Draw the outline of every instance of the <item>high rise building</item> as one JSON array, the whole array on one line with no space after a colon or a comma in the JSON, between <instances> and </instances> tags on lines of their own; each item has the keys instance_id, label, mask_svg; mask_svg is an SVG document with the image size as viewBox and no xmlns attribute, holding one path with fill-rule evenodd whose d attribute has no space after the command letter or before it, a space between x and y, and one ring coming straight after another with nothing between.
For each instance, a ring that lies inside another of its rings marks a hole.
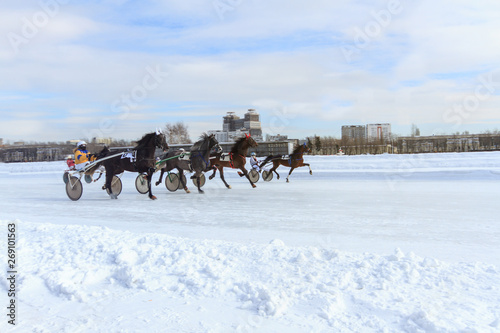
<instances>
[{"instance_id":1,"label":"high rise building","mask_svg":"<svg viewBox=\"0 0 500 333\"><path fill-rule=\"evenodd\" d=\"M248 113L245 113L244 118L241 118L234 113L236 112L228 112L226 116L223 117L223 127L222 131L210 131L209 133L215 134L217 139L221 142L227 142L232 141L240 137L246 133L251 135L257 141L262 141L262 130L259 113L254 110L256 109L248 109Z\"/></svg>"},{"instance_id":2,"label":"high rise building","mask_svg":"<svg viewBox=\"0 0 500 333\"><path fill-rule=\"evenodd\" d=\"M342 133L342 140L348 140L346 141L357 140L364 140L366 137L366 127L363 125L344 125L346 126L342 126L341 135Z\"/></svg>"},{"instance_id":3,"label":"high rise building","mask_svg":"<svg viewBox=\"0 0 500 333\"><path fill-rule=\"evenodd\" d=\"M387 123L382 123L384 124L370 124L366 125L366 137L368 141L382 141L389 142L391 137L391 124Z\"/></svg>"}]
</instances>

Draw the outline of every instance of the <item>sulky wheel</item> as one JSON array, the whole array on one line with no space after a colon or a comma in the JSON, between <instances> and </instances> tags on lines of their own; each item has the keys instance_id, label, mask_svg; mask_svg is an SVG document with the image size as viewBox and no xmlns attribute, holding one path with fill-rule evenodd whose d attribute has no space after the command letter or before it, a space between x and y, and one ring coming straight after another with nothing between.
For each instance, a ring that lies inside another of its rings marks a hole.
<instances>
[{"instance_id":1,"label":"sulky wheel","mask_svg":"<svg viewBox=\"0 0 500 333\"><path fill-rule=\"evenodd\" d=\"M79 178L77 177L72 176L68 178L68 182L66 184L66 192L68 196L71 200L75 201L79 200L83 192L83 189L82 184Z\"/></svg>"},{"instance_id":2,"label":"sulky wheel","mask_svg":"<svg viewBox=\"0 0 500 333\"><path fill-rule=\"evenodd\" d=\"M122 183L120 178L116 176L113 176L111 183L111 189L114 195L118 196L121 193L122 189ZM106 191L108 194L108 195L110 194L108 189L106 189Z\"/></svg>"},{"instance_id":3,"label":"sulky wheel","mask_svg":"<svg viewBox=\"0 0 500 333\"><path fill-rule=\"evenodd\" d=\"M204 174L201 174L200 179L200 188L204 186L206 181L206 178ZM196 185L197 187L197 180L195 176L192 180L195 187Z\"/></svg>"},{"instance_id":4,"label":"sulky wheel","mask_svg":"<svg viewBox=\"0 0 500 333\"><path fill-rule=\"evenodd\" d=\"M259 181L260 177L259 172L254 169L252 169L249 173L249 177L252 182L253 183L257 183Z\"/></svg>"},{"instance_id":5,"label":"sulky wheel","mask_svg":"<svg viewBox=\"0 0 500 333\"><path fill-rule=\"evenodd\" d=\"M270 171L265 170L262 172L262 176L264 180L264 181L268 182L272 180L273 178L273 173Z\"/></svg>"},{"instance_id":6,"label":"sulky wheel","mask_svg":"<svg viewBox=\"0 0 500 333\"><path fill-rule=\"evenodd\" d=\"M180 185L180 181L178 175L175 173L169 173L166 178L165 180L165 184L168 190L172 192L178 191L176 190L179 189Z\"/></svg>"},{"instance_id":7,"label":"sulky wheel","mask_svg":"<svg viewBox=\"0 0 500 333\"><path fill-rule=\"evenodd\" d=\"M65 171L63 175L63 180L65 184L67 184L70 176L69 177L69 172Z\"/></svg>"},{"instance_id":8,"label":"sulky wheel","mask_svg":"<svg viewBox=\"0 0 500 333\"><path fill-rule=\"evenodd\" d=\"M140 194L144 194L148 193L149 189L148 186L147 175L145 174L139 174L136 179L135 184L137 190Z\"/></svg>"}]
</instances>

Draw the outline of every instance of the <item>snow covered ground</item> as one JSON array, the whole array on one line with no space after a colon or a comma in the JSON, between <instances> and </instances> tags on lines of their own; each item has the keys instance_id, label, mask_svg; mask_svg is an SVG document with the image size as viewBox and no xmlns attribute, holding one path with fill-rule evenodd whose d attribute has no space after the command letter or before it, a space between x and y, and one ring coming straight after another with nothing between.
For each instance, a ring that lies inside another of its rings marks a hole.
<instances>
[{"instance_id":1,"label":"snow covered ground","mask_svg":"<svg viewBox=\"0 0 500 333\"><path fill-rule=\"evenodd\" d=\"M111 200L100 188L103 183L85 184L82 198L74 203L67 198L62 180L65 162L14 164L0 164L0 244L6 244L8 223L15 223L17 229L18 271L17 288L18 292L17 325L13 328L2 314L1 332L500 332L500 229L498 200L500 196L500 152L479 153L451 154L305 157L315 173L310 177L307 167L295 170L288 184L284 180L289 169L279 167L282 179L266 183L260 180L255 190L232 170L226 170L226 178L233 188L227 191L218 178L207 183L203 196L189 183L192 193L169 193L163 184L153 189L159 200L153 201L135 191L135 173L123 174L123 191L117 200ZM8 281L3 277L0 281L0 302L4 310L8 304ZM1 276L7 276L7 246L3 245L0 254Z\"/></svg>"}]
</instances>

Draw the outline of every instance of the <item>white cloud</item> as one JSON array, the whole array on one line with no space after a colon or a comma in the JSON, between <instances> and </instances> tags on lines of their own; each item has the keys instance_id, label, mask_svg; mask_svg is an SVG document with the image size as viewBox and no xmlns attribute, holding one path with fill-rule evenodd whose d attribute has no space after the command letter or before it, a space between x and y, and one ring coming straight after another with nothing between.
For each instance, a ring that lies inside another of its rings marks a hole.
<instances>
[{"instance_id":1,"label":"white cloud","mask_svg":"<svg viewBox=\"0 0 500 333\"><path fill-rule=\"evenodd\" d=\"M445 110L474 92L479 75L500 68L500 47L494 33L500 29L498 18L500 5L485 1L401 2L402 10L362 47L356 46L356 33L377 22L372 13L387 9L389 1L316 1L312 3L275 1L243 1L220 20L211 1L109 1L83 5L76 3L65 5L16 55L5 50L11 49L7 38L0 39L0 89L6 93L1 97L0 113L18 114L37 113L42 123L34 122L21 135L42 140L48 134L42 129L59 117L58 131L62 140L73 133L99 129L101 119L113 119L116 136L139 137L141 131L161 125L170 120L184 120L196 132L220 128L221 117L228 111L244 112L248 107L256 106L262 114L262 120L269 124L276 109L285 108L295 114L309 116L290 120L287 129L299 133L301 124L304 128L320 128L343 122L441 123ZM35 5L27 8L3 3L0 7L0 33L21 32L23 17L32 17L41 8ZM134 100L126 117L113 109L114 103L142 90L149 68L159 68L168 73L154 89L147 89L143 100ZM497 96L492 96L462 121L466 123L483 123L487 120L499 126ZM358 47L351 63L345 59L340 48L343 44Z\"/></svg>"}]
</instances>

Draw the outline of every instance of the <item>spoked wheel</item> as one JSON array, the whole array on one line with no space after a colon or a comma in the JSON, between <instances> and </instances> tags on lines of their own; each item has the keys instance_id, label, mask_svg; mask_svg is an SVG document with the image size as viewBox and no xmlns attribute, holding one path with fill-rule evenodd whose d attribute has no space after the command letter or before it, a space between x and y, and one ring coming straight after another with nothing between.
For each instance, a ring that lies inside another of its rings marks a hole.
<instances>
[{"instance_id":1,"label":"spoked wheel","mask_svg":"<svg viewBox=\"0 0 500 333\"><path fill-rule=\"evenodd\" d=\"M200 177L200 188L204 186L206 181L206 178L204 174L203 173ZM196 177L192 179L194 186L197 186L197 181Z\"/></svg>"},{"instance_id":2,"label":"spoked wheel","mask_svg":"<svg viewBox=\"0 0 500 333\"><path fill-rule=\"evenodd\" d=\"M176 190L179 189L180 183L180 181L178 175L175 173L169 173L166 178L165 180L165 184L168 190L172 192L178 191Z\"/></svg>"},{"instance_id":3,"label":"spoked wheel","mask_svg":"<svg viewBox=\"0 0 500 333\"><path fill-rule=\"evenodd\" d=\"M139 174L136 179L135 184L137 190L140 194L144 194L148 193L149 189L148 186L147 175L145 174Z\"/></svg>"},{"instance_id":4,"label":"spoked wheel","mask_svg":"<svg viewBox=\"0 0 500 333\"><path fill-rule=\"evenodd\" d=\"M122 183L120 178L116 176L113 176L111 183L111 189L114 195L118 196L121 193L122 189ZM108 194L108 195L110 194L108 189L106 189L106 191Z\"/></svg>"},{"instance_id":5,"label":"spoked wheel","mask_svg":"<svg viewBox=\"0 0 500 333\"><path fill-rule=\"evenodd\" d=\"M253 183L257 183L259 181L260 177L259 172L257 170L253 169L249 172L249 177L252 182Z\"/></svg>"},{"instance_id":6,"label":"spoked wheel","mask_svg":"<svg viewBox=\"0 0 500 333\"><path fill-rule=\"evenodd\" d=\"M262 176L264 180L264 181L268 182L272 180L273 178L273 173L271 171L265 170L262 172Z\"/></svg>"},{"instance_id":7,"label":"spoked wheel","mask_svg":"<svg viewBox=\"0 0 500 333\"><path fill-rule=\"evenodd\" d=\"M68 196L71 200L75 201L79 200L83 192L83 189L82 184L79 178L77 177L72 176L68 178L67 179L66 188L66 192Z\"/></svg>"}]
</instances>

